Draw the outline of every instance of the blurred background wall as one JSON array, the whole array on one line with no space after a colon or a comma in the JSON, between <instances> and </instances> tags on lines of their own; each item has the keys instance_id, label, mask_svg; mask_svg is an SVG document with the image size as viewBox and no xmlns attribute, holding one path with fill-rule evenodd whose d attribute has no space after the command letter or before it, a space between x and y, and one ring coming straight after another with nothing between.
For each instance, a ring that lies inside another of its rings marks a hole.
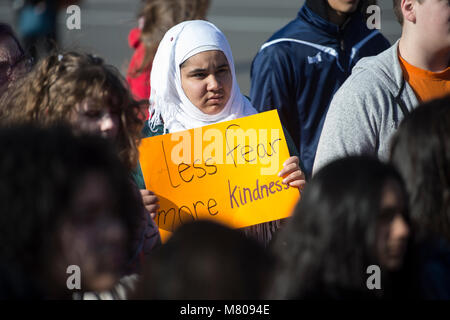
<instances>
[{"instance_id":1,"label":"blurred background wall","mask_svg":"<svg viewBox=\"0 0 450 320\"><path fill-rule=\"evenodd\" d=\"M250 66L253 58L263 43L277 30L295 17L299 9L304 2L299 0L212 0L212 4L209 12L208 19L219 27L226 35L231 45L235 61L238 80L242 92L248 96L250 85ZM66 20L70 15L63 10L59 12L58 21L58 29L62 48L78 50L97 54L120 69L124 75L132 52L127 43L127 38L129 30L137 25L136 16L141 0L83 0L80 4L81 12L81 30L68 30L66 26ZM392 0L379 0L378 3L381 8L382 17L380 30L392 43L399 38L401 30L392 10ZM0 21L14 25L14 13L12 7L12 0L0 0Z\"/></svg>"}]
</instances>

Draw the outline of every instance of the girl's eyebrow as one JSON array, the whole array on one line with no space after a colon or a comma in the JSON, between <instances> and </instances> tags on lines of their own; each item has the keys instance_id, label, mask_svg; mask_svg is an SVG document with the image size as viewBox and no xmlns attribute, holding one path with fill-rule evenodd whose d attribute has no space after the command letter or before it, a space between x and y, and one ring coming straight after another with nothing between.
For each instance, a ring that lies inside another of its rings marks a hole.
<instances>
[{"instance_id":1,"label":"girl's eyebrow","mask_svg":"<svg viewBox=\"0 0 450 320\"><path fill-rule=\"evenodd\" d=\"M216 68L218 69L226 67L229 67L228 63L225 63L221 65Z\"/></svg>"},{"instance_id":2,"label":"girl's eyebrow","mask_svg":"<svg viewBox=\"0 0 450 320\"><path fill-rule=\"evenodd\" d=\"M188 74L192 74L197 73L206 72L207 70L208 69L200 68L196 68L196 69L189 71ZM228 63L225 63L217 67L216 68L216 69L220 69L226 67L228 67Z\"/></svg>"},{"instance_id":3,"label":"girl's eyebrow","mask_svg":"<svg viewBox=\"0 0 450 320\"><path fill-rule=\"evenodd\" d=\"M190 71L189 70L189 74L197 73L201 72L205 72L206 70L207 69L198 68Z\"/></svg>"}]
</instances>

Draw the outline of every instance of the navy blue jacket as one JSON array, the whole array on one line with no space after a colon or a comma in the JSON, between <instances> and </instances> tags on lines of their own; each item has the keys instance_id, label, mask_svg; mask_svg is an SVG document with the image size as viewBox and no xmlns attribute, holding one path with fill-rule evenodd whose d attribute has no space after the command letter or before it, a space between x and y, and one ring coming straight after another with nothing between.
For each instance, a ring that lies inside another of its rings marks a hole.
<instances>
[{"instance_id":1,"label":"navy blue jacket","mask_svg":"<svg viewBox=\"0 0 450 320\"><path fill-rule=\"evenodd\" d=\"M294 140L306 171L306 176L310 178L317 147L324 120L333 95L350 74L353 66L363 57L375 55L390 47L389 41L377 30L369 30L359 11L353 14L347 21L342 28L328 21L312 10L305 4L299 11L297 18L278 31L263 45L252 63L251 76L251 100L254 107L260 112L278 108L282 123L287 129Z\"/></svg>"}]
</instances>

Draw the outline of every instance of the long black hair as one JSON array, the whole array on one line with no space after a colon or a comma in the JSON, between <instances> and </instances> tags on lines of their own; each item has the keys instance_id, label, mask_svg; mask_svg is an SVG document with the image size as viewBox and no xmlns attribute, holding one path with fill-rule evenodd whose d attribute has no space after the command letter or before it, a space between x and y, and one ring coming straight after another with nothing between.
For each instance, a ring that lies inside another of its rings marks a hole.
<instances>
[{"instance_id":1,"label":"long black hair","mask_svg":"<svg viewBox=\"0 0 450 320\"><path fill-rule=\"evenodd\" d=\"M335 299L372 297L366 286L367 274L367 267L373 264L379 264L375 252L376 228L381 209L382 191L387 181L392 180L398 182L406 199L406 194L402 179L393 166L365 157L348 157L331 163L318 172L306 187L290 221L275 241L272 250L280 258L275 274L270 298L281 299L312 298L328 298Z\"/></svg>"},{"instance_id":2,"label":"long black hair","mask_svg":"<svg viewBox=\"0 0 450 320\"><path fill-rule=\"evenodd\" d=\"M450 95L443 98L431 101L418 107L404 119L392 141L391 148L391 160L403 176L410 196L411 220L417 234L417 240L424 240L424 238L432 236L443 237L450 241Z\"/></svg>"},{"instance_id":3,"label":"long black hair","mask_svg":"<svg viewBox=\"0 0 450 320\"><path fill-rule=\"evenodd\" d=\"M40 284L49 267L49 262L58 247L55 243L56 235L62 223L75 214L71 207L74 195L84 177L88 174L94 172L104 175L112 191L111 200L113 212L119 219L127 231L126 248L130 259L133 252L134 234L140 221L141 208L131 183L128 172L121 163L111 145L100 137L84 135L74 136L68 128L58 127L44 129L32 126L21 126L0 129L0 208L0 260L7 265L15 265L21 267L21 271Z\"/></svg>"},{"instance_id":4,"label":"long black hair","mask_svg":"<svg viewBox=\"0 0 450 320\"><path fill-rule=\"evenodd\" d=\"M134 298L141 299L260 299L266 288L268 274L273 266L273 258L256 240L245 237L241 232L211 221L199 220L182 226L176 230L169 240L149 257Z\"/></svg>"}]
</instances>

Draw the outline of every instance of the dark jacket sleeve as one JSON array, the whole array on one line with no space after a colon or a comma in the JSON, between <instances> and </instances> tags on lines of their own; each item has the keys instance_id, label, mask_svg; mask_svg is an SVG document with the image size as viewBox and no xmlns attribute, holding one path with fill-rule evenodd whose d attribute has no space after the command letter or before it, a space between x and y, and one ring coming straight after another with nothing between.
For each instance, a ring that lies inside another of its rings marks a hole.
<instances>
[{"instance_id":1,"label":"dark jacket sleeve","mask_svg":"<svg viewBox=\"0 0 450 320\"><path fill-rule=\"evenodd\" d=\"M283 130L288 148L291 157L292 156L297 156L299 159L299 166L303 173L305 174L306 180L309 180L310 177L307 174L307 172L304 165L301 160L299 153L293 139L285 127L283 125Z\"/></svg>"},{"instance_id":2,"label":"dark jacket sleeve","mask_svg":"<svg viewBox=\"0 0 450 320\"><path fill-rule=\"evenodd\" d=\"M296 107L295 94L291 88L296 82L293 72L294 69L289 58L288 50L282 49L275 46L271 46L259 52L252 63L251 78L251 102L258 112L262 112L274 109L277 109L283 128L290 155L299 157L299 152L297 147L297 143L289 132L296 132L298 127L298 117L296 114ZM300 160L300 167L303 172L306 172L303 164Z\"/></svg>"}]
</instances>

